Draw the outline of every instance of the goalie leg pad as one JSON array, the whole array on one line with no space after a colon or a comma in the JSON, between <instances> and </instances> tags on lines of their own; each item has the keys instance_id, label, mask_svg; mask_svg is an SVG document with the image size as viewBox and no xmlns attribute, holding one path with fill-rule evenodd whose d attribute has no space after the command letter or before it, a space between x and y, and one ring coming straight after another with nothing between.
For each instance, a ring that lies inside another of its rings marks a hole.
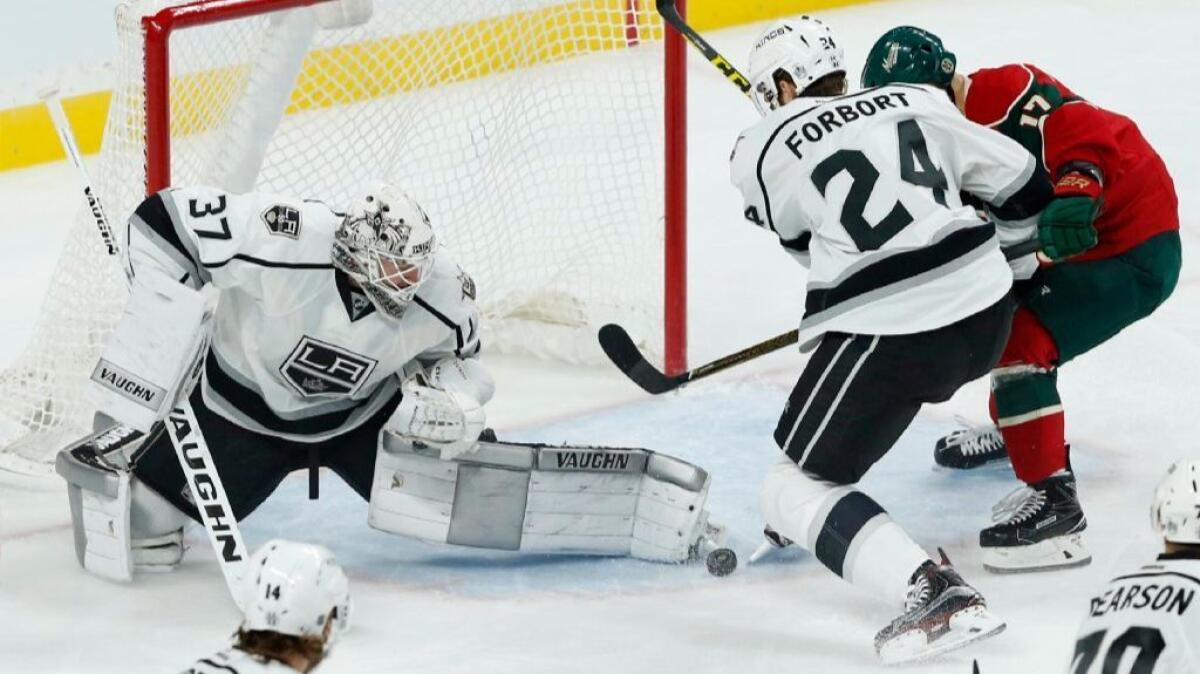
<instances>
[{"instance_id":1,"label":"goalie leg pad","mask_svg":"<svg viewBox=\"0 0 1200 674\"><path fill-rule=\"evenodd\" d=\"M61 451L56 458L56 470L67 482L77 560L83 568L104 578L127 582L132 580L134 570L173 568L182 558L182 525L186 520L185 516L151 490L132 477L131 468L125 460L143 440L143 436L129 428L117 426L100 431Z\"/></svg>"},{"instance_id":2,"label":"goalie leg pad","mask_svg":"<svg viewBox=\"0 0 1200 674\"><path fill-rule=\"evenodd\" d=\"M684 562L707 531L704 507L710 478L704 470L675 458L640 449L545 446L481 441L468 460L442 460L437 452L390 433L382 433L370 503L369 522L373 528L435 542L525 552L632 556L655 561Z\"/></svg>"},{"instance_id":3,"label":"goalie leg pad","mask_svg":"<svg viewBox=\"0 0 1200 674\"><path fill-rule=\"evenodd\" d=\"M61 450L56 459L56 471L68 482L68 495L72 518L76 556L82 567L89 571L107 579L126 582L132 581L133 569L130 545L131 476L129 471L104 461L103 457L95 453L92 436L75 446Z\"/></svg>"}]
</instances>

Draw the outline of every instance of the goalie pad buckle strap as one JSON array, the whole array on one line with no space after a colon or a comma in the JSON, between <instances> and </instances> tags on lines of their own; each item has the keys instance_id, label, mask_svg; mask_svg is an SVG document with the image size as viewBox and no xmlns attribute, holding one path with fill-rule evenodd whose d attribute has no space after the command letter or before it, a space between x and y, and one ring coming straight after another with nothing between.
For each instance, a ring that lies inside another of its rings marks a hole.
<instances>
[{"instance_id":1,"label":"goalie pad buckle strap","mask_svg":"<svg viewBox=\"0 0 1200 674\"><path fill-rule=\"evenodd\" d=\"M437 451L390 433L382 433L370 503L369 522L373 528L435 542L525 552L613 555L627 555L655 561L684 562L706 530L707 514L704 509L710 479L706 471L681 460L644 449L590 447L565 447L481 441L473 454L460 460L441 460Z\"/></svg>"}]
</instances>

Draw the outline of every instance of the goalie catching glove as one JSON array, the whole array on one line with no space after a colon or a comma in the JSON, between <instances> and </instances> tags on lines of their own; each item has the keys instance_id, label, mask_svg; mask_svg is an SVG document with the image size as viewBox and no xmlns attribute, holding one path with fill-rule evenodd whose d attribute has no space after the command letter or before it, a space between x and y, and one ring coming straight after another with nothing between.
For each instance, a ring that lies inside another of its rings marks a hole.
<instances>
[{"instance_id":1,"label":"goalie catching glove","mask_svg":"<svg viewBox=\"0 0 1200 674\"><path fill-rule=\"evenodd\" d=\"M451 460L474 450L476 441L485 427L486 419L481 403L489 399L494 388L490 376L477 362L454 359L445 359L429 367L428 374L419 373L405 382L401 402L385 426L386 431L438 448L443 460Z\"/></svg>"}]
</instances>

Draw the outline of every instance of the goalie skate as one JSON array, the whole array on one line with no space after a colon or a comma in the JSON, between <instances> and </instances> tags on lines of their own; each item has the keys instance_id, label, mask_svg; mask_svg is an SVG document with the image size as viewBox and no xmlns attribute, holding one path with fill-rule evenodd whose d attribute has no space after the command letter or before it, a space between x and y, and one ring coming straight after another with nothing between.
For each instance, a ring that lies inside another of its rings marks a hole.
<instances>
[{"instance_id":1,"label":"goalie skate","mask_svg":"<svg viewBox=\"0 0 1200 674\"><path fill-rule=\"evenodd\" d=\"M950 564L944 553L939 550L942 560L939 565L929 560L917 570L910 581L905 612L877 634L875 640L876 651L882 662L889 665L926 659L1001 633L1007 625L989 611L981 594L966 583Z\"/></svg>"},{"instance_id":2,"label":"goalie skate","mask_svg":"<svg viewBox=\"0 0 1200 674\"><path fill-rule=\"evenodd\" d=\"M972 469L995 463L1008 461L1008 453L1003 437L994 425L967 428L955 431L937 441L934 452L935 463L941 467L955 469Z\"/></svg>"}]
</instances>

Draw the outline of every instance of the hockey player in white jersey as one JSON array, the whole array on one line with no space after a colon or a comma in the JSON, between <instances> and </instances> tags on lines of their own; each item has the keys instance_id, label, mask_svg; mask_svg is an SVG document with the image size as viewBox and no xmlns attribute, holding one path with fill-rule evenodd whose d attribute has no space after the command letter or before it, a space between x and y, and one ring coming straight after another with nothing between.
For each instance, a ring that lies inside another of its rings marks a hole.
<instances>
[{"instance_id":1,"label":"hockey player in white jersey","mask_svg":"<svg viewBox=\"0 0 1200 674\"><path fill-rule=\"evenodd\" d=\"M130 218L125 243L132 292L123 315L89 383L103 416L96 433L61 451L55 465L68 482L77 556L85 570L127 582L137 570L168 570L181 562L184 524L200 519L174 448L161 422L179 398L188 396L233 513L206 511L214 522L247 517L293 470L310 470L310 494L316 498L318 467L328 467L369 502L368 523L377 530L442 543L534 552L628 555L654 561L680 562L699 554L701 541L719 545L719 530L709 525L704 507L710 480L706 471L680 460L640 449L523 445L481 436L494 381L478 360L480 345L475 283L438 244L429 220L418 204L393 186L375 185L364 189L345 214L322 203L262 193L234 194L207 187L172 188L147 198Z\"/></svg>"},{"instance_id":2,"label":"hockey player in white jersey","mask_svg":"<svg viewBox=\"0 0 1200 674\"><path fill-rule=\"evenodd\" d=\"M808 269L806 307L799 329L801 349L812 354L785 407L774 436L785 455L769 472L761 495L769 538L806 547L833 572L903 611L875 637L880 659L892 663L926 657L1000 632L1005 625L944 558L934 562L877 503L854 486L892 446L925 402L945 401L965 382L987 375L1000 354L1011 324L1013 274L1000 248L995 227L962 202L962 190L1019 220L1037 211L1049 195L1049 185L1035 177L1035 160L1014 141L964 120L944 93L928 86L886 86L848 95L842 51L824 23L806 17L773 25L758 39L749 58L754 98L764 119L740 135L732 159L732 179L744 197L746 219L775 233L786 250Z\"/></svg>"},{"instance_id":3,"label":"hockey player in white jersey","mask_svg":"<svg viewBox=\"0 0 1200 674\"><path fill-rule=\"evenodd\" d=\"M1156 490L1150 513L1152 525L1164 540L1165 551L1154 561L1135 571L1116 577L1092 598L1078 635L1068 674L1200 674L1200 502L1200 459L1174 462Z\"/></svg>"},{"instance_id":4,"label":"hockey player in white jersey","mask_svg":"<svg viewBox=\"0 0 1200 674\"><path fill-rule=\"evenodd\" d=\"M350 601L347 578L329 550L321 546L274 539L262 545L250 559L248 572L242 583L244 616L230 647L197 661L182 674L264 674L314 671L330 652L339 635L349 629Z\"/></svg>"}]
</instances>

